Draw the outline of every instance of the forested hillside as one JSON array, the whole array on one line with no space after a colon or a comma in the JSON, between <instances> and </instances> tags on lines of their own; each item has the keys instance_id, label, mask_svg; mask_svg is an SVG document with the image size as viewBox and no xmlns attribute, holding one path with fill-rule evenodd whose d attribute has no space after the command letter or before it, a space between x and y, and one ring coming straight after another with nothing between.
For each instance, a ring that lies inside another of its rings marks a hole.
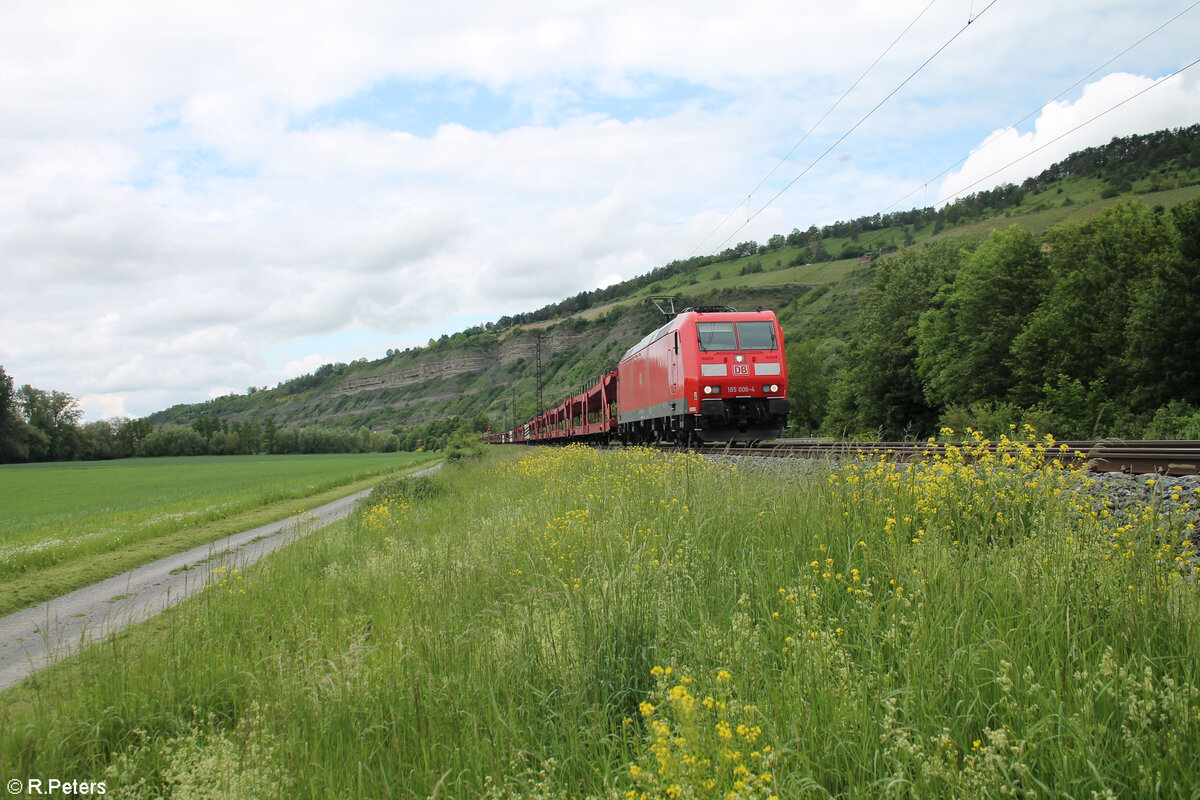
<instances>
[{"instance_id":1,"label":"forested hillside","mask_svg":"<svg viewBox=\"0 0 1200 800\"><path fill-rule=\"evenodd\" d=\"M1066 438L1200 436L1200 228L1200 199L1163 211L1138 201L1124 202L1083 223L1055 227L1040 238L1015 225L980 242L949 240L907 250L881 264L859 313L856 327L839 364L820 363L811 344L793 348L792 384L827 384L827 395L808 398L800 411L810 431L878 432L882 438L924 437L944 426L961 430L968 424L997 434L1026 423Z\"/></svg>"},{"instance_id":2,"label":"forested hillside","mask_svg":"<svg viewBox=\"0 0 1200 800\"><path fill-rule=\"evenodd\" d=\"M980 191L942 206L876 214L772 235L766 243L742 242L717 254L674 261L633 279L430 341L426 347L389 350L381 359L329 364L291 381L163 410L144 420L109 420L82 425L73 397L61 391L16 386L0 371L0 462L167 454L387 450L434 446L456 432L501 428L533 414L539 394L549 404L616 363L623 351L662 320L646 299L653 294L677 295L683 303L775 308L789 338L794 433L911 439L970 424L993 432L1028 423L1063 437L1200 437L1200 231L1200 129L1200 125L1115 140L1074 154L1023 182Z\"/></svg>"}]
</instances>

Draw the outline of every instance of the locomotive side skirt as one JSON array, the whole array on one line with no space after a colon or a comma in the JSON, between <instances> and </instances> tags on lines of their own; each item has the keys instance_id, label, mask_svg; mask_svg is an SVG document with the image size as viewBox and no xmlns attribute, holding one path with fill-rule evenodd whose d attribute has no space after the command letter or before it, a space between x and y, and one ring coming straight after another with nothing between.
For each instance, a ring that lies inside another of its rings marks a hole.
<instances>
[{"instance_id":1,"label":"locomotive side skirt","mask_svg":"<svg viewBox=\"0 0 1200 800\"><path fill-rule=\"evenodd\" d=\"M618 414L618 423L625 423L637 422L662 417L686 413L688 409L686 401L682 400L673 400L623 413Z\"/></svg>"}]
</instances>

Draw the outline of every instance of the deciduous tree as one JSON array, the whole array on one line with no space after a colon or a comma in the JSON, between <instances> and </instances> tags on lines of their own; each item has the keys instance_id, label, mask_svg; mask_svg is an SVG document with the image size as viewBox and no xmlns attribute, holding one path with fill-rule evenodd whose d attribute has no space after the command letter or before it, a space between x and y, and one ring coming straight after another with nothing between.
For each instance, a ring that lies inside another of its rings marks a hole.
<instances>
[{"instance_id":1,"label":"deciduous tree","mask_svg":"<svg viewBox=\"0 0 1200 800\"><path fill-rule=\"evenodd\" d=\"M31 429L29 460L39 461L52 460L58 461L79 459L82 442L82 433L78 425L82 412L72 395L54 390L48 392L25 384L17 391L17 399L21 406L23 416Z\"/></svg>"},{"instance_id":2,"label":"deciduous tree","mask_svg":"<svg viewBox=\"0 0 1200 800\"><path fill-rule=\"evenodd\" d=\"M1046 234L1052 285L1023 332L1013 341L1013 369L1017 384L1015 398L1024 405L1044 397L1043 386L1059 381L1059 376L1082 381L1086 386L1103 380L1108 398L1131 398L1138 378L1127 354L1130 316L1154 275L1169 274L1169 264L1179 257L1169 228L1162 216L1153 214L1140 200L1108 209L1082 225L1056 228Z\"/></svg>"},{"instance_id":3,"label":"deciduous tree","mask_svg":"<svg viewBox=\"0 0 1200 800\"><path fill-rule=\"evenodd\" d=\"M958 242L947 242L916 249L904 250L882 264L862 305L847 359L848 366L839 376L837 385L831 389L831 415L825 427L834 430L862 431L879 430L885 438L897 438L907 435L924 436L934 427L938 412L926 399L917 365L917 332L919 316L929 308L936 292L952 280L964 252Z\"/></svg>"},{"instance_id":4,"label":"deciduous tree","mask_svg":"<svg viewBox=\"0 0 1200 800\"><path fill-rule=\"evenodd\" d=\"M995 233L964 261L952 282L937 294L932 307L920 317L917 339L918 351L917 366L924 383L925 396L931 405L970 404L979 401L1001 401L1008 397L1013 383L1011 349L1013 340L1021 333L1047 287L1048 267L1038 241L1027 231L1016 226Z\"/></svg>"},{"instance_id":5,"label":"deciduous tree","mask_svg":"<svg viewBox=\"0 0 1200 800\"><path fill-rule=\"evenodd\" d=\"M1170 220L1175 230L1175 257L1154 258L1132 298L1126 327L1126 349L1124 357L1134 382L1130 404L1139 409L1158 408L1173 400L1200 404L1200 199L1173 208Z\"/></svg>"},{"instance_id":6,"label":"deciduous tree","mask_svg":"<svg viewBox=\"0 0 1200 800\"><path fill-rule=\"evenodd\" d=\"M29 459L29 444L30 430L21 413L21 407L11 378L0 365L0 463L22 462Z\"/></svg>"}]
</instances>

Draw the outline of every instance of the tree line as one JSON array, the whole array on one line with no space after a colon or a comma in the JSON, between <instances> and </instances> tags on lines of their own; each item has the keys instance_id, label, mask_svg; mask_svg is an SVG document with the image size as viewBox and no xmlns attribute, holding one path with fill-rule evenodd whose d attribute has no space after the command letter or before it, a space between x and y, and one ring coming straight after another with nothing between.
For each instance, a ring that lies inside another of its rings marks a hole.
<instances>
[{"instance_id":1,"label":"tree line","mask_svg":"<svg viewBox=\"0 0 1200 800\"><path fill-rule=\"evenodd\" d=\"M485 414L434 420L406 428L398 426L386 431L373 431L364 427L355 429L315 423L281 428L270 416L262 423L250 419L228 420L211 413L193 420L190 425L165 425L157 428L147 419L110 419L81 424L82 412L75 397L61 391L37 389L27 384L15 389L13 380L0 365L0 463L100 460L134 457L388 452L443 449L456 435L481 433L490 425Z\"/></svg>"},{"instance_id":2,"label":"tree line","mask_svg":"<svg viewBox=\"0 0 1200 800\"><path fill-rule=\"evenodd\" d=\"M490 423L485 415L431 420L415 426L397 426L385 431L374 431L366 427L351 428L318 423L281 427L269 416L262 424L252 419L232 421L211 414L196 418L190 425L163 425L149 434L135 453L140 456L163 456L354 453L441 450L456 436L482 433Z\"/></svg>"},{"instance_id":3,"label":"tree line","mask_svg":"<svg viewBox=\"0 0 1200 800\"><path fill-rule=\"evenodd\" d=\"M152 425L146 420L120 419L104 420L81 424L82 413L75 398L61 391L38 389L28 384L14 389L14 379L0 365L0 463L111 459L130 456L136 452L142 439L152 431Z\"/></svg>"},{"instance_id":4,"label":"tree line","mask_svg":"<svg viewBox=\"0 0 1200 800\"><path fill-rule=\"evenodd\" d=\"M1018 226L994 233L983 243L942 242L904 250L881 264L860 309L850 341L801 341L790 347L795 427L834 435L873 432L886 439L926 437L945 427L975 426L993 433L1027 423L1063 438L1200 436L1200 199L1164 211L1137 201L1120 204L1083 223L1060 225L1039 238Z\"/></svg>"},{"instance_id":5,"label":"tree line","mask_svg":"<svg viewBox=\"0 0 1200 800\"><path fill-rule=\"evenodd\" d=\"M1086 177L1101 178L1119 185L1129 183L1136 176L1148 175L1162 165L1173 162L1182 167L1200 168L1200 123L1189 126L1115 138L1105 145L1087 148L1072 154L1022 183L1024 189L1037 191L1068 177Z\"/></svg>"}]
</instances>

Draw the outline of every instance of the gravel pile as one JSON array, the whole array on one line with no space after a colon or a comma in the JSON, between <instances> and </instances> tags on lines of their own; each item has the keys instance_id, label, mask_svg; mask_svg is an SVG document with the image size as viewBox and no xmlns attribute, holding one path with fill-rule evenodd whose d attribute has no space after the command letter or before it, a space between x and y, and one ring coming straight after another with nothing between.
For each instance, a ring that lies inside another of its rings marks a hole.
<instances>
[{"instance_id":1,"label":"gravel pile","mask_svg":"<svg viewBox=\"0 0 1200 800\"><path fill-rule=\"evenodd\" d=\"M1200 476L1190 476L1126 475L1121 473L1089 473L1090 483L1089 491L1096 496L1108 499L1112 504L1111 508L1122 511L1134 508L1152 507L1165 514L1179 510L1185 513L1189 511L1194 515L1200 502Z\"/></svg>"},{"instance_id":2,"label":"gravel pile","mask_svg":"<svg viewBox=\"0 0 1200 800\"><path fill-rule=\"evenodd\" d=\"M1092 496L1094 509L1107 508L1119 525L1129 521L1130 517L1149 508L1164 517L1178 518L1180 525L1193 525L1189 538L1200 545L1200 477L1194 476L1129 475L1118 473L1089 473L1081 489Z\"/></svg>"}]
</instances>

